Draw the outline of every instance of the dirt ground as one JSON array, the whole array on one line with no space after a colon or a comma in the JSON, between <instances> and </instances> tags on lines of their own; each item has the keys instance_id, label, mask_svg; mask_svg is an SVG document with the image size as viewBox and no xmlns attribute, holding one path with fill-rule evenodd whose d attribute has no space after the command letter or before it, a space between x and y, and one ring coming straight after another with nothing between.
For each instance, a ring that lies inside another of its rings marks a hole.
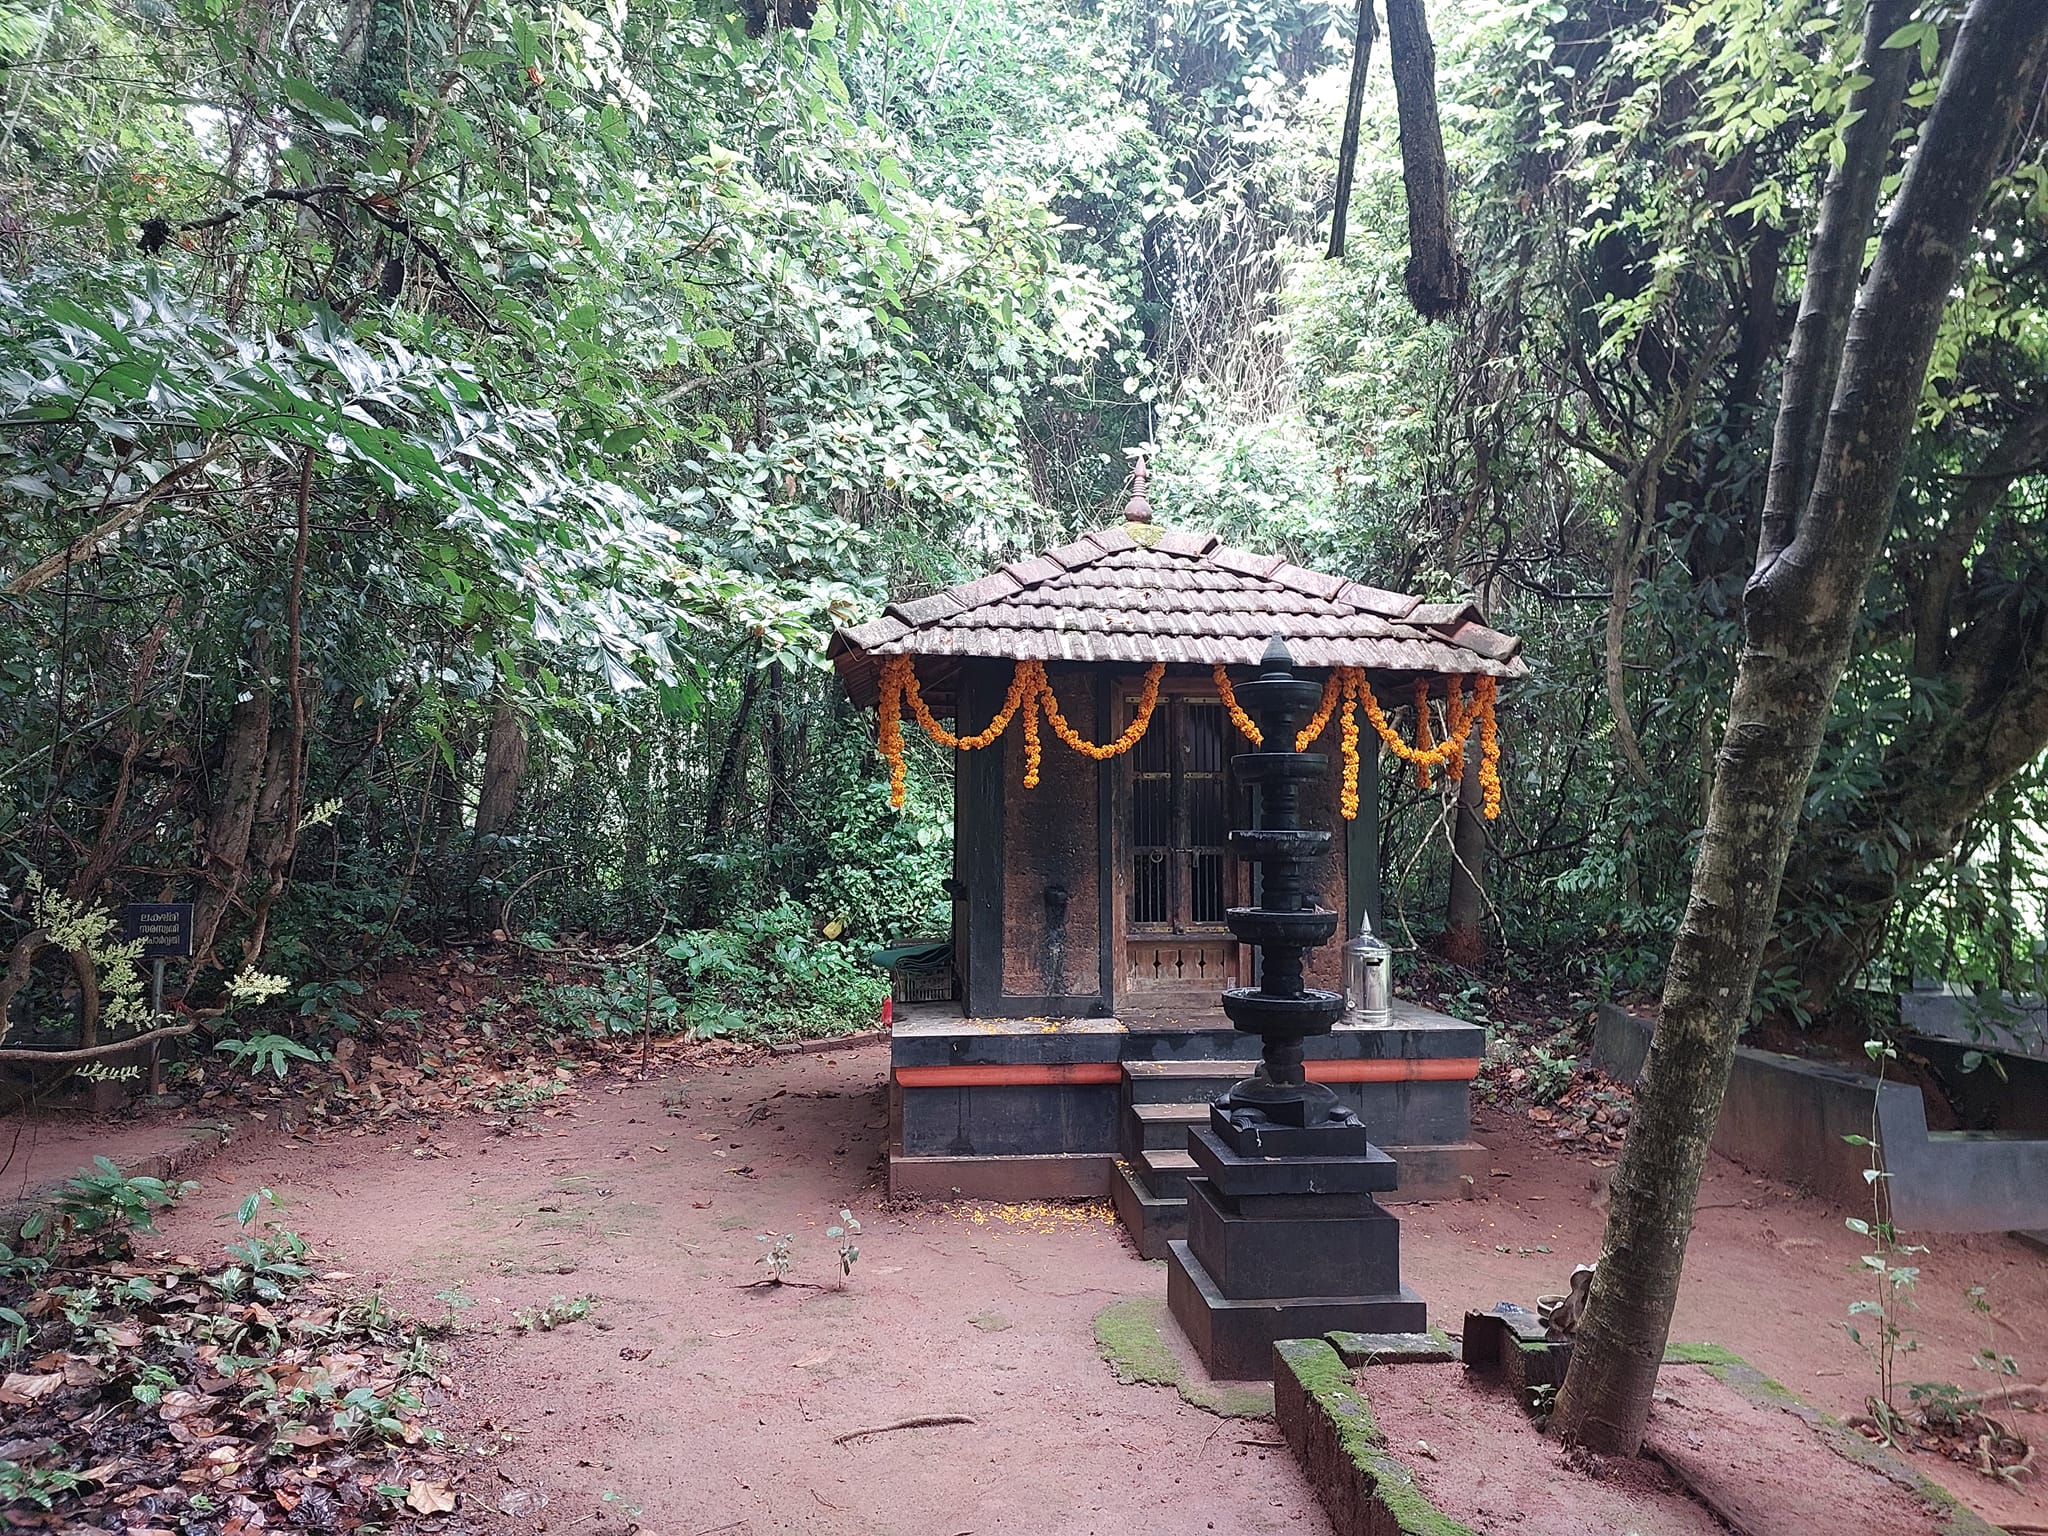
<instances>
[{"instance_id":1,"label":"dirt ground","mask_svg":"<svg viewBox=\"0 0 2048 1536\"><path fill-rule=\"evenodd\" d=\"M1357 1374L1388 1444L1439 1510L1477 1531L1552 1536L1631 1532L1641 1536L1714 1536L1727 1530L1717 1509L1748 1536L1805 1536L1849 1530L1895 1536L1938 1536L1948 1525L1943 1511L1872 1468L1848 1463L1819 1433L1794 1423L1780 1407L1752 1401L1698 1365L1669 1364L1661 1373L1647 1439L1657 1455L1636 1460L1588 1456L1539 1433L1505 1384L1469 1375L1461 1365L1372 1367Z\"/></svg>"},{"instance_id":2,"label":"dirt ground","mask_svg":"<svg viewBox=\"0 0 2048 1536\"><path fill-rule=\"evenodd\" d=\"M478 1455L460 1484L467 1513L486 1529L750 1536L783 1531L941 1536L1028 1530L1039 1536L1223 1530L1314 1532L1328 1527L1270 1426L1211 1417L1164 1388L1118 1386L1096 1351L1090 1321L1116 1299L1163 1293L1162 1267L1137 1261L1103 1207L889 1209L879 1189L885 1047L834 1053L682 1068L667 1080L582 1087L505 1132L476 1121L227 1149L166 1230L188 1248L228 1235L236 1197L266 1184L286 1200L288 1221L356 1275L424 1316L456 1311L461 1327L444 1420ZM1705 1187L1673 1337L1721 1342L1830 1413L1860 1409L1872 1370L1840 1324L1863 1288L1843 1214L1715 1160ZM1558 1289L1573 1264L1594 1257L1602 1218L1594 1170L1535 1135L1516 1113L1495 1109L1480 1116L1497 1174L1474 1201L1403 1207L1405 1270L1439 1324L1457 1328L1464 1310ZM2017 1355L2027 1381L2048 1376L2048 1261L2006 1238L1940 1237L1925 1257L1905 1379L1971 1380L1971 1356L1992 1337L1964 1293L1986 1288L1999 1350ZM861 1220L860 1257L843 1292L828 1228L845 1205ZM771 1236L788 1233L799 1286L753 1287ZM517 1315L588 1294L589 1319L521 1332ZM974 1422L901 1429L840 1444L835 1437L916 1417L958 1414ZM2039 1495L1989 1502L1991 1517L2041 1521ZM1945 1480L1983 1507L1988 1484L1955 1468Z\"/></svg>"}]
</instances>

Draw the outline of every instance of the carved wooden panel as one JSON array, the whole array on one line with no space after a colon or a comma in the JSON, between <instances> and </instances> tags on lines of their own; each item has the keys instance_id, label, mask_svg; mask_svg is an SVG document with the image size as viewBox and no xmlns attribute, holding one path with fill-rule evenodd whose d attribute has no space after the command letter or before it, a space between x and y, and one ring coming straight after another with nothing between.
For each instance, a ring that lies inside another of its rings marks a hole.
<instances>
[{"instance_id":1,"label":"carved wooden panel","mask_svg":"<svg viewBox=\"0 0 2048 1536\"><path fill-rule=\"evenodd\" d=\"M1125 985L1134 991L1182 990L1213 993L1238 983L1238 946L1232 938L1164 937L1152 938L1133 935L1126 941Z\"/></svg>"}]
</instances>

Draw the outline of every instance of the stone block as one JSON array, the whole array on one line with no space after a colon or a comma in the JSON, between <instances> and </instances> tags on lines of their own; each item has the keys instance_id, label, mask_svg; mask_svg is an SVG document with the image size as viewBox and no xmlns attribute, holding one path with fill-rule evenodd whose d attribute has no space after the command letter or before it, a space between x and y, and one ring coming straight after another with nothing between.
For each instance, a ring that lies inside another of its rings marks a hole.
<instances>
[{"instance_id":1,"label":"stone block","mask_svg":"<svg viewBox=\"0 0 2048 1536\"><path fill-rule=\"evenodd\" d=\"M1345 1212L1285 1217L1249 1217L1236 1210L1203 1178L1188 1180L1187 1246L1224 1295L1240 1300L1309 1296L1358 1296L1397 1293L1400 1287L1398 1220L1376 1207L1364 1215Z\"/></svg>"},{"instance_id":2,"label":"stone block","mask_svg":"<svg viewBox=\"0 0 2048 1536\"><path fill-rule=\"evenodd\" d=\"M1313 1338L1337 1330L1360 1332L1419 1332L1427 1325L1423 1300L1404 1285L1396 1294L1346 1297L1306 1296L1236 1300L1225 1297L1183 1241L1174 1241L1168 1250L1168 1303L1173 1316L1212 1378L1235 1380L1270 1380L1273 1345L1281 1339Z\"/></svg>"},{"instance_id":3,"label":"stone block","mask_svg":"<svg viewBox=\"0 0 2048 1536\"><path fill-rule=\"evenodd\" d=\"M1214 1181L1218 1189L1231 1196L1371 1193L1394 1188L1399 1174L1392 1159L1379 1149L1369 1147L1363 1157L1240 1157L1208 1128L1190 1132L1188 1150L1200 1172Z\"/></svg>"}]
</instances>

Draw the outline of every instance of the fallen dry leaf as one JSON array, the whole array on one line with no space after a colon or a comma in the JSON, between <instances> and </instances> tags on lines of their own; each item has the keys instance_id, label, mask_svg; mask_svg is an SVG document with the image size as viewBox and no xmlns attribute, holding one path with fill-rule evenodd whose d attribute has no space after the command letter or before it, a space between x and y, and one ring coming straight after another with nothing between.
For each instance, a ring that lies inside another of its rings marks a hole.
<instances>
[{"instance_id":1,"label":"fallen dry leaf","mask_svg":"<svg viewBox=\"0 0 2048 1536\"><path fill-rule=\"evenodd\" d=\"M410 1484L404 1501L407 1507L422 1515L453 1512L456 1507L456 1496L443 1482L414 1479Z\"/></svg>"},{"instance_id":2,"label":"fallen dry leaf","mask_svg":"<svg viewBox=\"0 0 2048 1536\"><path fill-rule=\"evenodd\" d=\"M54 1392L64 1384L64 1374L60 1371L43 1374L9 1372L0 1383L0 1403L21 1406L29 1405Z\"/></svg>"}]
</instances>

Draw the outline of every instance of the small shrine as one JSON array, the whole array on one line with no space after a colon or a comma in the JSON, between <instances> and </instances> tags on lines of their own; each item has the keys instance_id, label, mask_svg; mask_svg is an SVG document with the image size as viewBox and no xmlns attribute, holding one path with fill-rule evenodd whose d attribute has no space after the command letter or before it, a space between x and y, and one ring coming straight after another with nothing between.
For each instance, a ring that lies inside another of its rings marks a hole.
<instances>
[{"instance_id":1,"label":"small shrine","mask_svg":"<svg viewBox=\"0 0 2048 1536\"><path fill-rule=\"evenodd\" d=\"M1260 865L1231 846L1230 829L1254 826L1258 791L1232 765L1262 734L1235 694L1276 638L1318 697L1286 747L1326 754L1334 771L1300 787L1302 824L1338 829L1330 853L1305 873L1307 900L1341 917L1343 937L1381 916L1376 806L1384 756L1423 776L1458 775L1476 750L1487 816L1499 811L1497 687L1527 674L1518 639L1485 627L1471 603L1432 603L1152 523L1141 482L1123 523L912 601L836 635L828 652L853 700L878 709L878 744L900 801L906 735L919 730L955 755L951 959L915 1002L898 1005L892 1035L890 1155L892 1190L1009 1199L1113 1195L1149 1257L1183 1233L1189 1160L1184 1138L1258 1053L1222 1012L1222 993L1252 981L1251 948L1230 928L1230 909L1257 905ZM1485 1048L1481 1029L1397 1000L1383 1028L1347 1019L1312 1042L1305 1074L1345 1099L1399 1166L1398 1199L1453 1195L1484 1161L1469 1137L1468 1091ZM1341 988L1341 943L1306 952L1306 985Z\"/></svg>"}]
</instances>

